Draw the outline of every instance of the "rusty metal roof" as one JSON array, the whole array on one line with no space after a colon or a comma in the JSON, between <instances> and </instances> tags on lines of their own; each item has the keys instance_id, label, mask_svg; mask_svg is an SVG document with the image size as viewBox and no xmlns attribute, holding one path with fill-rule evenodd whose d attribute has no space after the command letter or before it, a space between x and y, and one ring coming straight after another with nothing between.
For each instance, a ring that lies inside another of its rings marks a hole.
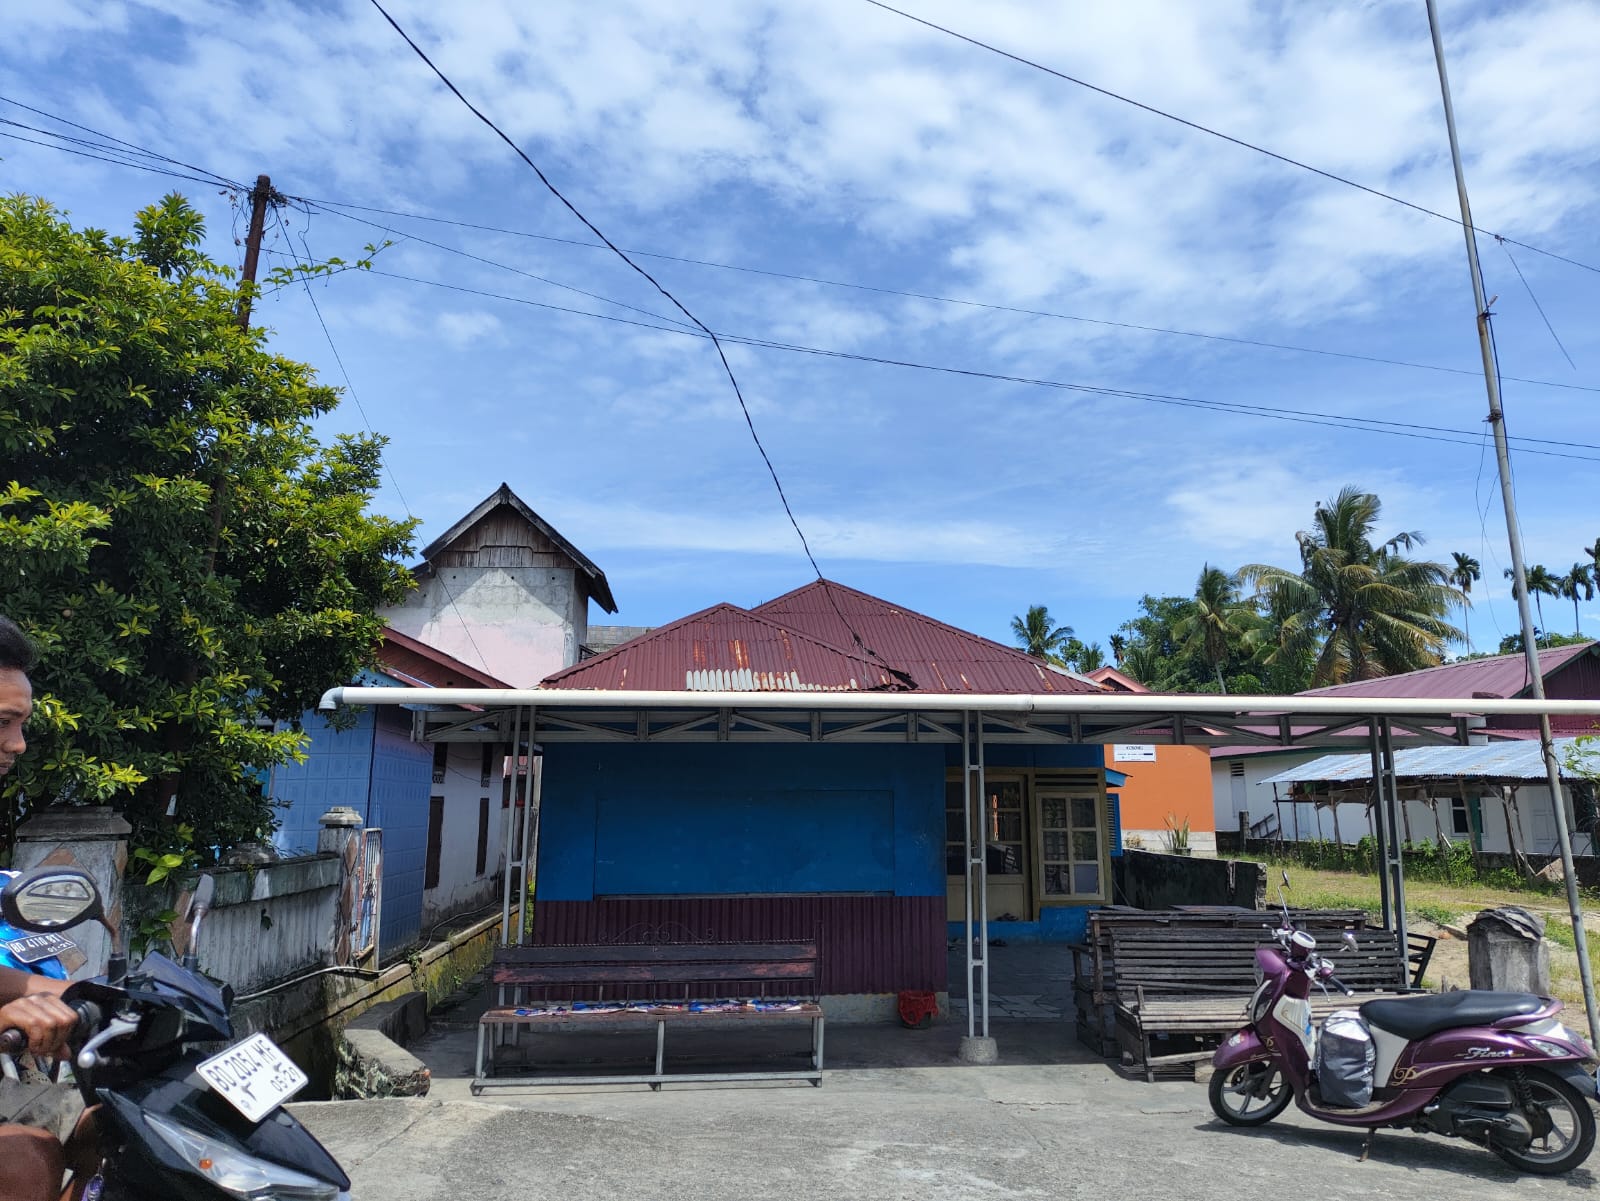
<instances>
[{"instance_id":1,"label":"rusty metal roof","mask_svg":"<svg viewBox=\"0 0 1600 1201\"><path fill-rule=\"evenodd\" d=\"M1453 663L1406 673L1305 691L1302 696L1327 696L1423 698L1490 697L1515 698L1526 694L1528 683L1525 657L1519 653ZM1539 651L1541 673L1547 679L1556 671L1581 656L1592 652L1597 644L1592 642Z\"/></svg>"},{"instance_id":2,"label":"rusty metal roof","mask_svg":"<svg viewBox=\"0 0 1600 1201\"><path fill-rule=\"evenodd\" d=\"M905 685L881 664L776 622L770 618L724 603L685 617L548 677L542 687L563 689L728 691L747 692L903 691Z\"/></svg>"},{"instance_id":3,"label":"rusty metal roof","mask_svg":"<svg viewBox=\"0 0 1600 1201\"><path fill-rule=\"evenodd\" d=\"M752 612L837 646L855 647L857 634L874 663L882 663L911 677L918 692L959 693L1097 693L1105 691L1092 681L1035 659L1020 651L835 582L819 580L753 608Z\"/></svg>"}]
</instances>

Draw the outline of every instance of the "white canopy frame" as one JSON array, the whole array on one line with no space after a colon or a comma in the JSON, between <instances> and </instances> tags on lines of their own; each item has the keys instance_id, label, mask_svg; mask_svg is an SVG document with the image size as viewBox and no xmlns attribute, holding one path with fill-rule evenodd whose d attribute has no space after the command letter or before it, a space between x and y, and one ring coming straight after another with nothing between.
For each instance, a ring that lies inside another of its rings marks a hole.
<instances>
[{"instance_id":1,"label":"white canopy frame","mask_svg":"<svg viewBox=\"0 0 1600 1201\"><path fill-rule=\"evenodd\" d=\"M992 1061L989 1021L988 924L985 856L973 843L974 804L985 793L985 745L1009 743L1107 744L1120 741L1199 746L1252 745L1360 750L1370 753L1377 790L1381 893L1384 925L1398 932L1399 971L1406 971L1406 911L1394 753L1397 740L1404 745L1466 743L1488 717L1597 716L1600 704L1592 700L1465 698L1442 699L1073 693L1069 694L952 694L873 692L840 693L364 687L344 686L327 690L319 706L399 705L412 709L417 740L511 742L513 756L524 743L531 758L541 744L557 742L721 742L958 743L963 747L967 1041L990 1044L985 1060ZM519 866L530 877L538 852L536 792L526 810ZM1584 989L1591 1032L1600 1037L1600 1020L1591 988ZM1584 921L1580 902L1570 903L1575 927ZM463 716L462 705L479 710Z\"/></svg>"}]
</instances>

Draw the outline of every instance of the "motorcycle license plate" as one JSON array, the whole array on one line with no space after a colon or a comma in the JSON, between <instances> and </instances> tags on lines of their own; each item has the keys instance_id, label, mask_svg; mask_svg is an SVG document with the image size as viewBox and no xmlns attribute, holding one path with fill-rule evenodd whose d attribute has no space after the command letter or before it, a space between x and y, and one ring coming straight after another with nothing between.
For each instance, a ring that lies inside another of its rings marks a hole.
<instances>
[{"instance_id":1,"label":"motorcycle license plate","mask_svg":"<svg viewBox=\"0 0 1600 1201\"><path fill-rule=\"evenodd\" d=\"M55 958L77 949L77 945L71 938L55 933L29 934L1 944L10 955L23 964L32 964L46 959Z\"/></svg>"},{"instance_id":2,"label":"motorcycle license plate","mask_svg":"<svg viewBox=\"0 0 1600 1201\"><path fill-rule=\"evenodd\" d=\"M264 1032L258 1034L199 1064L196 1069L214 1090L251 1122L258 1122L306 1086L309 1078Z\"/></svg>"}]
</instances>

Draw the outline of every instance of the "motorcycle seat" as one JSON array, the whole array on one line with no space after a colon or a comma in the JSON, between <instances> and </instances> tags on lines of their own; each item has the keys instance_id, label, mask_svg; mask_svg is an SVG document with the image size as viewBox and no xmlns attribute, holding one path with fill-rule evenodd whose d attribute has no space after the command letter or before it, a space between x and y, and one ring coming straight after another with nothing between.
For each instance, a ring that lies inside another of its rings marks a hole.
<instances>
[{"instance_id":1,"label":"motorcycle seat","mask_svg":"<svg viewBox=\"0 0 1600 1201\"><path fill-rule=\"evenodd\" d=\"M1506 1017L1530 1015L1543 1011L1551 1002L1534 994L1490 991L1463 990L1411 998L1370 1001L1360 1006L1361 1016L1371 1025L1409 1040L1416 1040L1447 1029L1490 1024Z\"/></svg>"}]
</instances>

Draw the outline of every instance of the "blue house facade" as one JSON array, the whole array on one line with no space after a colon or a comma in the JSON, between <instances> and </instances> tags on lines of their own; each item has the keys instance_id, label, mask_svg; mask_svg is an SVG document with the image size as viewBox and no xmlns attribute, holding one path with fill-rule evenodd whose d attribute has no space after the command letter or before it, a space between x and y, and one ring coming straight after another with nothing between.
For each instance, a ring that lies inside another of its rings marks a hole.
<instances>
[{"instance_id":1,"label":"blue house facade","mask_svg":"<svg viewBox=\"0 0 1600 1201\"><path fill-rule=\"evenodd\" d=\"M903 717L855 726L823 720L827 691L881 691L887 709L933 673L970 680L973 692L1040 690L1041 664L1020 653L846 588L826 601L866 644L898 648L892 660L852 650L849 633L827 642L805 620L720 604L550 677L545 688L593 689L600 705L607 689L682 690L687 708L698 689L795 692L797 704L819 709L810 734L749 719L741 728L709 716L639 738L553 739L544 742L533 939L538 942L819 939L821 992L836 997L948 990L948 946L964 930L966 821L963 749L939 723ZM1119 851L1115 791L1123 777L1106 770L1102 748L1044 741L1031 746L1014 729L990 749L972 806L973 844L985 847L992 933L1022 942L1081 938L1088 908L1111 900L1111 857ZM1098 691L1096 686L1060 672L1045 681L1062 691Z\"/></svg>"}]
</instances>

